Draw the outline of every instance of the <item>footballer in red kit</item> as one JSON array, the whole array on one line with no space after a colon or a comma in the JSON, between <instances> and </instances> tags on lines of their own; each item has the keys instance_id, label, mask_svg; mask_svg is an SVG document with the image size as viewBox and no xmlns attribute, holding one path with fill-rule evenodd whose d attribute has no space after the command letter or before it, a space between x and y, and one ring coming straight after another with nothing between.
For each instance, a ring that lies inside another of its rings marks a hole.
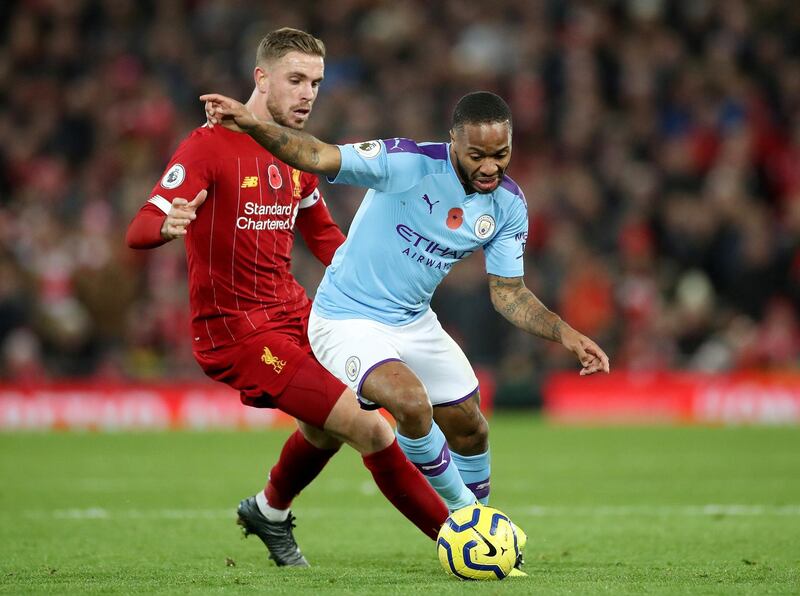
<instances>
[{"instance_id":1,"label":"footballer in red kit","mask_svg":"<svg viewBox=\"0 0 800 596\"><path fill-rule=\"evenodd\" d=\"M317 177L287 166L245 134L205 125L194 130L177 149L147 201L128 227L126 241L131 248L150 249L183 237L187 254L194 357L208 376L239 390L241 402L252 407L275 407L297 418L298 430L287 440L263 490L241 501L237 513L245 535L256 534L264 543L278 566L309 566L293 537L294 518L289 509L294 497L317 476L344 441L357 450L381 491L396 508L433 540L449 511L419 471L404 456L387 421L378 413L361 410L353 392L316 362L306 336L311 302L290 271L294 229L299 230L312 253L326 266L345 238L331 217L317 187ZM247 105L258 117L302 130L311 110L324 74L324 44L308 33L284 27L268 34L259 44L254 72L254 88Z\"/></svg>"},{"instance_id":2,"label":"footballer in red kit","mask_svg":"<svg viewBox=\"0 0 800 596\"><path fill-rule=\"evenodd\" d=\"M326 266L344 237L332 219L317 187L317 178L278 161L248 136L217 128L200 127L177 149L160 182L155 186L145 208L162 216L168 214L174 199L207 190L206 205L187 229L186 246L192 316L193 351L207 375L240 389L243 403L257 407L273 407L299 366L311 353L305 334L311 300L290 272L295 225L303 236L310 250ZM289 401L281 407L288 413L322 428L329 411L343 390L334 384L334 391L323 393L330 407L321 409L318 402ZM234 360L241 365L230 368L227 363Z\"/></svg>"},{"instance_id":3,"label":"footballer in red kit","mask_svg":"<svg viewBox=\"0 0 800 596\"><path fill-rule=\"evenodd\" d=\"M309 247L323 263L328 263L344 237L331 218L317 188L317 177L293 169L279 161L247 136L226 131L222 134L215 128L202 127L195 130L176 152L162 179L154 188L148 202L167 215L173 199L208 189L207 205L188 229L186 247L191 289L193 347L196 352L224 346L264 327L282 327L288 319L302 317L309 304L306 293L290 273L290 266L295 224L309 242Z\"/></svg>"}]
</instances>

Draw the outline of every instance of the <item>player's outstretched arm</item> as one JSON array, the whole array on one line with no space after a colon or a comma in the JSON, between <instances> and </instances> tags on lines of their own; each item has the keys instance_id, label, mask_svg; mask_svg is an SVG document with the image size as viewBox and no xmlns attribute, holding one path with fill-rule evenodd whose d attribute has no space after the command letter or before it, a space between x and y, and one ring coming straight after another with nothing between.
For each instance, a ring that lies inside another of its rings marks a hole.
<instances>
[{"instance_id":1,"label":"player's outstretched arm","mask_svg":"<svg viewBox=\"0 0 800 596\"><path fill-rule=\"evenodd\" d=\"M219 94L206 94L199 97L204 103L209 126L220 125L238 132L245 132L279 159L293 167L308 172L334 177L338 174L341 166L341 154L338 146L325 143L308 134L271 122L260 120L242 104L235 100Z\"/></svg>"},{"instance_id":2,"label":"player's outstretched arm","mask_svg":"<svg viewBox=\"0 0 800 596\"><path fill-rule=\"evenodd\" d=\"M587 375L599 372L609 372L609 358L594 341L579 333L546 307L525 285L522 277L507 278L489 274L490 295L494 308L515 326L534 335L560 343L576 355L582 366L581 375Z\"/></svg>"}]
</instances>

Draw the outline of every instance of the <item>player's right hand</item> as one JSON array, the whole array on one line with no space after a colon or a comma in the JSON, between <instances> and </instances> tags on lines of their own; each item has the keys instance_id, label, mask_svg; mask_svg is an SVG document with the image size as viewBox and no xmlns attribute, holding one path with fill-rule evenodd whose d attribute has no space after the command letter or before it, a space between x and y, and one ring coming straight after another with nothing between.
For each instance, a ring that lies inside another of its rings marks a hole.
<instances>
[{"instance_id":1,"label":"player's right hand","mask_svg":"<svg viewBox=\"0 0 800 596\"><path fill-rule=\"evenodd\" d=\"M218 124L237 132L245 132L249 129L255 127L259 122L255 115L243 104L231 98L218 94L206 94L199 97L205 104L205 109L208 126L211 127Z\"/></svg>"},{"instance_id":2,"label":"player's right hand","mask_svg":"<svg viewBox=\"0 0 800 596\"><path fill-rule=\"evenodd\" d=\"M186 236L187 232L186 228L196 217L196 211L205 200L207 196L207 192L204 188L196 195L194 199L190 202L182 198L175 198L172 202L171 208L162 225L161 232L161 236L167 241Z\"/></svg>"}]
</instances>

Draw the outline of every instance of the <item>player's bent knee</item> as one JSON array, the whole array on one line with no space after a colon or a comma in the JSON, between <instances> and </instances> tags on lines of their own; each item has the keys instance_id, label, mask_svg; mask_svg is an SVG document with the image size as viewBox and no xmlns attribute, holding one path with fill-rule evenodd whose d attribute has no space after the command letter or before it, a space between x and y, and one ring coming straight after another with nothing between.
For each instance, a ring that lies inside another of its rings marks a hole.
<instances>
[{"instance_id":1,"label":"player's bent knee","mask_svg":"<svg viewBox=\"0 0 800 596\"><path fill-rule=\"evenodd\" d=\"M306 423L299 420L296 422L301 432L307 441L315 447L322 450L336 450L341 447L342 441L330 434L330 433Z\"/></svg>"},{"instance_id":2,"label":"player's bent knee","mask_svg":"<svg viewBox=\"0 0 800 596\"><path fill-rule=\"evenodd\" d=\"M389 446L395 438L393 432L387 421L376 411L370 411L362 410L358 405L354 393L348 389L340 397L325 423L325 431L337 438L347 443L363 454L371 453Z\"/></svg>"},{"instance_id":3,"label":"player's bent knee","mask_svg":"<svg viewBox=\"0 0 800 596\"><path fill-rule=\"evenodd\" d=\"M393 414L397 420L398 426L402 429L413 430L415 434L426 434L430 428L432 420L432 408L426 392L423 387L412 387L406 389L399 397L396 402Z\"/></svg>"},{"instance_id":4,"label":"player's bent knee","mask_svg":"<svg viewBox=\"0 0 800 596\"><path fill-rule=\"evenodd\" d=\"M357 422L357 433L359 437L359 443L362 447L358 450L363 454L368 454L380 451L391 445L395 438L393 430L385 418L377 411L368 412L364 411Z\"/></svg>"},{"instance_id":5,"label":"player's bent knee","mask_svg":"<svg viewBox=\"0 0 800 596\"><path fill-rule=\"evenodd\" d=\"M395 438L391 427L385 418L377 411L371 411L359 410L351 421L347 442L363 455L379 451L391 445Z\"/></svg>"},{"instance_id":6,"label":"player's bent knee","mask_svg":"<svg viewBox=\"0 0 800 596\"><path fill-rule=\"evenodd\" d=\"M408 422L416 420L421 421L430 421L432 418L432 407L427 401L415 400L411 400L401 403L398 407L398 413L402 422Z\"/></svg>"}]
</instances>

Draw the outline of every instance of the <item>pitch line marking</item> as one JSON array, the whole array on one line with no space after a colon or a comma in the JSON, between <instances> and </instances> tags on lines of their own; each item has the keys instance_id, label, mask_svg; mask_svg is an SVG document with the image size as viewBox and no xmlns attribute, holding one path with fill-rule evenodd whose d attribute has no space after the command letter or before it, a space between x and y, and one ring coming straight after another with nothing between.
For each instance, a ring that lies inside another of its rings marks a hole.
<instances>
[{"instance_id":1,"label":"pitch line marking","mask_svg":"<svg viewBox=\"0 0 800 596\"><path fill-rule=\"evenodd\" d=\"M727 516L800 516L800 505L795 504L779 505L744 504L705 504L703 505L664 505L660 506L644 505L563 506L534 506L521 509L517 513L540 517L569 516L593 516L597 517L644 516L667 517L671 516L684 517L729 515Z\"/></svg>"},{"instance_id":2,"label":"pitch line marking","mask_svg":"<svg viewBox=\"0 0 800 596\"><path fill-rule=\"evenodd\" d=\"M728 516L748 517L771 516L800 516L800 504L774 505L752 504L706 504L702 505L668 505L658 506L640 505L556 506L530 506L516 509L514 513L519 516L548 517L580 516L599 517L641 516L650 517L679 517ZM24 516L30 519L90 520L136 519L190 520L205 519L235 519L235 509L111 509L100 507L26 510ZM302 516L312 518L330 515L330 510L323 508L302 508ZM378 507L360 509L360 515L383 515L386 508Z\"/></svg>"}]
</instances>

